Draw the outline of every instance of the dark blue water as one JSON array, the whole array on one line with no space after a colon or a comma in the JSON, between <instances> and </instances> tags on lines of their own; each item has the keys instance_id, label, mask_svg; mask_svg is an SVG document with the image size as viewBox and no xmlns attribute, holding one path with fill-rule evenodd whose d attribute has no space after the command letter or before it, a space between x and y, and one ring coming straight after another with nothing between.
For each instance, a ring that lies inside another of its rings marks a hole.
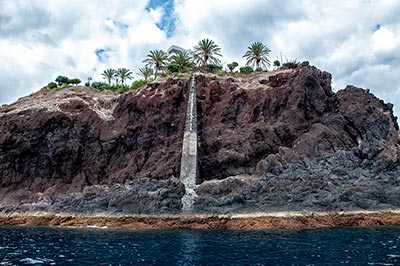
<instances>
[{"instance_id":1,"label":"dark blue water","mask_svg":"<svg viewBox=\"0 0 400 266\"><path fill-rule=\"evenodd\" d=\"M26 227L0 227L0 265L183 265L400 265L400 228L379 228L375 229L355 228L344 228L290 231L227 231L183 230L130 231L103 229L73 229Z\"/></svg>"}]
</instances>

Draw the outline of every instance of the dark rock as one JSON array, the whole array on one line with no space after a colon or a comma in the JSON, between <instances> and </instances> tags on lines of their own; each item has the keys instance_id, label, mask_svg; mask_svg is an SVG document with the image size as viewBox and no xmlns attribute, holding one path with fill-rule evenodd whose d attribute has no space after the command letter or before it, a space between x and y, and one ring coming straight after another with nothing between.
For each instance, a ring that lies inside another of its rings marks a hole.
<instances>
[{"instance_id":1,"label":"dark rock","mask_svg":"<svg viewBox=\"0 0 400 266\"><path fill-rule=\"evenodd\" d=\"M179 213L182 207L181 199L184 194L184 188L181 182L177 179L173 177L167 180L141 179L124 184L116 184L111 186L105 185L95 185L86 187L81 193L76 193L69 195L52 206L52 211L83 212L95 212L132 213Z\"/></svg>"},{"instance_id":2,"label":"dark rock","mask_svg":"<svg viewBox=\"0 0 400 266\"><path fill-rule=\"evenodd\" d=\"M397 118L393 114L391 104L386 104L367 91L350 85L335 94L331 89L331 75L304 62L274 72L254 73L244 77L221 77L210 75L197 75L200 186L196 190L198 195L194 208L201 212L221 212L245 210L337 210L342 209L398 207L400 202L395 198L399 188L400 154ZM172 176L179 177L181 152L188 87L188 79L175 78L150 84L136 91L121 95L107 94L83 87L77 87L56 92L42 91L0 109L0 207L4 209L48 209L56 211L97 212L179 213L184 189L182 183Z\"/></svg>"}]
</instances>

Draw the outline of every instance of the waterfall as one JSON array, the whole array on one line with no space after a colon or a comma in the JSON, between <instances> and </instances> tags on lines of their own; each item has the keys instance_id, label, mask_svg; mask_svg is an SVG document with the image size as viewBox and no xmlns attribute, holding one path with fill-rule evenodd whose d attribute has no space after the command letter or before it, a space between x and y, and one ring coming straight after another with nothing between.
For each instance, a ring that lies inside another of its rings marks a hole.
<instances>
[{"instance_id":1,"label":"waterfall","mask_svg":"<svg viewBox=\"0 0 400 266\"><path fill-rule=\"evenodd\" d=\"M196 92L196 86L195 75L192 75L189 87L189 93L187 106L185 126L183 144L182 148L181 171L180 178L185 187L185 194L182 199L182 205L183 203L182 212L193 212L193 207L194 201L197 195L194 190L196 186L198 177L198 141L197 136L198 132L197 127L197 115Z\"/></svg>"}]
</instances>

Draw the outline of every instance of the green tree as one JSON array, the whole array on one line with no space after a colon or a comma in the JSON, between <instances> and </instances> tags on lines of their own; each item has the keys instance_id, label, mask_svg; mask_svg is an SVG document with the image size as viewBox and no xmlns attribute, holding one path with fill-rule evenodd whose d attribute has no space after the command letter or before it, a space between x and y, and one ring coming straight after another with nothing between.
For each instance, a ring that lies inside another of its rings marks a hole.
<instances>
[{"instance_id":1,"label":"green tree","mask_svg":"<svg viewBox=\"0 0 400 266\"><path fill-rule=\"evenodd\" d=\"M116 78L117 76L120 80L122 84L123 85L124 85L124 81L128 79L129 79L129 80L133 78L132 76L132 72L128 69L124 68L119 68L116 72Z\"/></svg>"},{"instance_id":2,"label":"green tree","mask_svg":"<svg viewBox=\"0 0 400 266\"><path fill-rule=\"evenodd\" d=\"M136 74L143 76L144 78L144 80L148 80L148 79L153 73L153 69L147 66L142 67L144 68L139 68L139 72Z\"/></svg>"},{"instance_id":3,"label":"green tree","mask_svg":"<svg viewBox=\"0 0 400 266\"><path fill-rule=\"evenodd\" d=\"M234 72L233 71L238 65L238 63L237 62L233 62L229 64L227 64L228 69L229 67L230 72Z\"/></svg>"},{"instance_id":4,"label":"green tree","mask_svg":"<svg viewBox=\"0 0 400 266\"><path fill-rule=\"evenodd\" d=\"M73 84L75 86L79 84L80 82L81 84L81 80L78 78L72 78L74 79L69 79L68 82L68 84Z\"/></svg>"},{"instance_id":5,"label":"green tree","mask_svg":"<svg viewBox=\"0 0 400 266\"><path fill-rule=\"evenodd\" d=\"M92 79L93 78L89 77L87 78L87 82L85 82L85 86L90 86L91 84Z\"/></svg>"},{"instance_id":6,"label":"green tree","mask_svg":"<svg viewBox=\"0 0 400 266\"><path fill-rule=\"evenodd\" d=\"M257 68L270 66L270 62L268 58L268 56L271 51L267 46L260 42L255 42L249 46L247 51L243 57L247 59L246 65L251 65L256 67Z\"/></svg>"},{"instance_id":7,"label":"green tree","mask_svg":"<svg viewBox=\"0 0 400 266\"><path fill-rule=\"evenodd\" d=\"M113 80L116 76L116 70L110 68L105 70L104 70L102 74L100 74L104 77L103 78L107 80L109 86L111 86L112 79Z\"/></svg>"},{"instance_id":8,"label":"green tree","mask_svg":"<svg viewBox=\"0 0 400 266\"><path fill-rule=\"evenodd\" d=\"M194 46L194 58L198 65L200 65L204 70L208 64L220 65L221 61L215 56L219 56L222 57L221 53L221 49L213 40L207 39L203 39L198 42L196 46Z\"/></svg>"},{"instance_id":9,"label":"green tree","mask_svg":"<svg viewBox=\"0 0 400 266\"><path fill-rule=\"evenodd\" d=\"M277 70L281 65L281 64L279 60L275 60L273 63L273 65Z\"/></svg>"},{"instance_id":10,"label":"green tree","mask_svg":"<svg viewBox=\"0 0 400 266\"><path fill-rule=\"evenodd\" d=\"M193 64L192 59L190 55L187 51L178 51L177 53L172 56L172 63L177 65L179 66L179 70L180 72L184 72L193 67Z\"/></svg>"},{"instance_id":11,"label":"green tree","mask_svg":"<svg viewBox=\"0 0 400 266\"><path fill-rule=\"evenodd\" d=\"M154 77L157 78L157 76L158 72L163 70L166 65L167 65L168 59L167 53L162 50L152 50L147 56L147 57L143 62L150 66L154 67L155 71L154 73Z\"/></svg>"},{"instance_id":12,"label":"green tree","mask_svg":"<svg viewBox=\"0 0 400 266\"><path fill-rule=\"evenodd\" d=\"M57 82L58 86L62 86L63 84L67 84L68 82L68 77L64 76L60 76L62 75L58 76L55 80Z\"/></svg>"}]
</instances>

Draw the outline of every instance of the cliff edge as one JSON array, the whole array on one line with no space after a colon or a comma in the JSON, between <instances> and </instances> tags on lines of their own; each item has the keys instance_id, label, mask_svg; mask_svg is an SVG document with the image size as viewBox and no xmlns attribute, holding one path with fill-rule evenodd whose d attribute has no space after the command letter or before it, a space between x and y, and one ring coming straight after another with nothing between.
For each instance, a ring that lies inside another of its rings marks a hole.
<instances>
[{"instance_id":1,"label":"cliff edge","mask_svg":"<svg viewBox=\"0 0 400 266\"><path fill-rule=\"evenodd\" d=\"M286 210L339 210L400 208L400 161L399 128L391 106L365 90L350 85L336 93L331 90L331 75L304 62L294 67L266 73L254 73L246 76L234 75L219 76L198 74L196 78L197 88L199 183L195 189L197 196L194 203L194 212L236 212ZM33 210L81 212L180 213L185 189L180 179L180 162L189 84L189 80L184 78L171 78L167 80L154 82L136 91L119 95L100 92L88 87L76 87L58 91L41 91L0 109L0 208L5 211L18 210Z\"/></svg>"}]
</instances>

